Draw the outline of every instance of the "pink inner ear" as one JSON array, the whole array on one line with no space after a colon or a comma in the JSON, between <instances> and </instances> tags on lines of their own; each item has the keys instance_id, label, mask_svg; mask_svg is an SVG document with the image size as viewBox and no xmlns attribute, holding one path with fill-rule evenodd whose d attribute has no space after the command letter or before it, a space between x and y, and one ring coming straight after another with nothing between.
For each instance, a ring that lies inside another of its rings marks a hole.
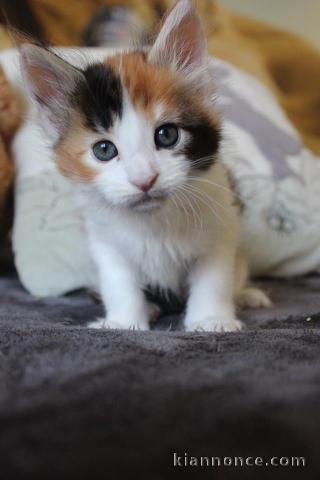
<instances>
[{"instance_id":1,"label":"pink inner ear","mask_svg":"<svg viewBox=\"0 0 320 480\"><path fill-rule=\"evenodd\" d=\"M39 98L43 100L48 99L55 99L61 96L59 93L59 87L57 84L57 80L55 74L51 71L45 69L35 65L29 65L28 67L29 75L34 83L36 87L38 99Z\"/></svg>"},{"instance_id":2,"label":"pink inner ear","mask_svg":"<svg viewBox=\"0 0 320 480\"><path fill-rule=\"evenodd\" d=\"M178 61L178 66L186 68L192 65L195 66L199 66L202 64L206 50L206 42L203 28L196 13L191 11L190 13L185 16L177 27L172 32L168 39L169 49L171 44L175 44L176 54L176 58Z\"/></svg>"},{"instance_id":3,"label":"pink inner ear","mask_svg":"<svg viewBox=\"0 0 320 480\"><path fill-rule=\"evenodd\" d=\"M200 19L197 13L191 4L185 0L180 0L166 17L164 20L162 27L150 54L150 60L155 63L166 64L172 64L179 69L195 69L204 64L207 54L207 43L203 27Z\"/></svg>"}]
</instances>

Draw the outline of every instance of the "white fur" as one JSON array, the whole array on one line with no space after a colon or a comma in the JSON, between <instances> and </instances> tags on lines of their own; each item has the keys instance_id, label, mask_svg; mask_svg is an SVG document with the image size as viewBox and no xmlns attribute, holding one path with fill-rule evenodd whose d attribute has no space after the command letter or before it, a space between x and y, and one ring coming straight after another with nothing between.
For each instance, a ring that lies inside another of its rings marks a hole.
<instances>
[{"instance_id":1,"label":"white fur","mask_svg":"<svg viewBox=\"0 0 320 480\"><path fill-rule=\"evenodd\" d=\"M190 286L190 293L185 322L187 329L224 330L235 330L240 327L235 317L233 300L235 267L234 263L237 246L237 222L236 213L231 205L231 195L226 190L210 185L206 192L211 199L204 197L200 199L189 197L190 204L183 198L179 209L174 203L179 198L179 194L168 200L166 205L151 214L147 213L135 213L122 209L103 208L98 199L89 201L85 210L91 251L99 272L100 290L109 315L103 325L112 327L146 329L149 323L148 307L141 290L143 286L150 285L172 290L178 292ZM224 172L220 165L216 165L212 170L214 181L227 188ZM213 207L224 220L225 226L212 212ZM228 215L222 208L217 206L216 201L228 210ZM198 186L203 186L199 180Z\"/></svg>"}]
</instances>

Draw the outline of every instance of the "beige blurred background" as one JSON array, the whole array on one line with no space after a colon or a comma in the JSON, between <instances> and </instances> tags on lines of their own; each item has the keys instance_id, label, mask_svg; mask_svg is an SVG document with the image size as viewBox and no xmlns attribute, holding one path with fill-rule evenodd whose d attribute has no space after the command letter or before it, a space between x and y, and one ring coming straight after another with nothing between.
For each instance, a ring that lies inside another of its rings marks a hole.
<instances>
[{"instance_id":1,"label":"beige blurred background","mask_svg":"<svg viewBox=\"0 0 320 480\"><path fill-rule=\"evenodd\" d=\"M273 24L295 32L307 38L312 41L320 48L320 0L220 0L226 7L231 8L239 13L253 16L259 19L273 23Z\"/></svg>"}]
</instances>

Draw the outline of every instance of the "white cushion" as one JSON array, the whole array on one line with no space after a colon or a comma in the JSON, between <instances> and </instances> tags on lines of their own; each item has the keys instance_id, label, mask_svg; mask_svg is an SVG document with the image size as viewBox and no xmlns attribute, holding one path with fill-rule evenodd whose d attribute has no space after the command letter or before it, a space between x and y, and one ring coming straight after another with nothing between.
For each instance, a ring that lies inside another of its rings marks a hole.
<instances>
[{"instance_id":1,"label":"white cushion","mask_svg":"<svg viewBox=\"0 0 320 480\"><path fill-rule=\"evenodd\" d=\"M320 269L320 159L304 146L298 132L289 120L272 93L256 79L225 62L215 59L212 63L212 70L218 84L218 101L224 114L225 150L224 160L230 171L242 205L243 246L249 257L253 272L257 274L281 276L299 275Z\"/></svg>"},{"instance_id":2,"label":"white cushion","mask_svg":"<svg viewBox=\"0 0 320 480\"><path fill-rule=\"evenodd\" d=\"M87 245L83 219L74 201L73 188L72 184L57 171L51 152L39 136L39 129L33 121L29 121L20 130L15 140L13 148L17 170L15 186L15 210L13 234L13 245L15 257L15 264L23 285L34 295L39 297L54 296L93 284L93 268Z\"/></svg>"}]
</instances>

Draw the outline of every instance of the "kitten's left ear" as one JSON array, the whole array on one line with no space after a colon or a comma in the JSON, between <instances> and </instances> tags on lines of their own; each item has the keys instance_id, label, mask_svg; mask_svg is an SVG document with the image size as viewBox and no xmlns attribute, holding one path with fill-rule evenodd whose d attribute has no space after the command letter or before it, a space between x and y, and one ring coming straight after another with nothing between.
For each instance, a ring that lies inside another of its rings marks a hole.
<instances>
[{"instance_id":1,"label":"kitten's left ear","mask_svg":"<svg viewBox=\"0 0 320 480\"><path fill-rule=\"evenodd\" d=\"M82 79L82 72L52 52L40 47L29 44L23 44L20 48L21 67L24 78L31 94L38 105L42 120L42 124L47 132L56 140L67 125L70 112L70 98L78 82Z\"/></svg>"},{"instance_id":2,"label":"kitten's left ear","mask_svg":"<svg viewBox=\"0 0 320 480\"><path fill-rule=\"evenodd\" d=\"M192 74L198 70L203 70L207 65L207 42L203 26L200 18L194 6L192 0L179 0L165 18L159 33L153 46L149 54L149 61L158 66L170 66L187 74Z\"/></svg>"}]
</instances>

